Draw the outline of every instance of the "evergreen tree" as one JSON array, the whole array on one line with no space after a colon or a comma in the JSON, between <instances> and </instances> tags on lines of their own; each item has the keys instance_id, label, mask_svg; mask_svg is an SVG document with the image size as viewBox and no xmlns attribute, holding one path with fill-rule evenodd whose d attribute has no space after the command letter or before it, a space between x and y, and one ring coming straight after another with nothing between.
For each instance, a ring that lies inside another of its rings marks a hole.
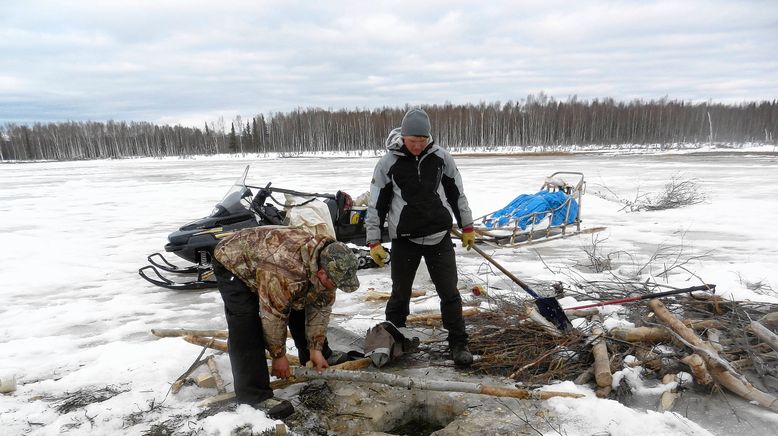
<instances>
[{"instance_id":1,"label":"evergreen tree","mask_svg":"<svg viewBox=\"0 0 778 436\"><path fill-rule=\"evenodd\" d=\"M252 144L252 149L258 153L260 152L260 146L259 148L260 141L257 128L256 118L252 118L252 126L251 130Z\"/></svg>"},{"instance_id":2,"label":"evergreen tree","mask_svg":"<svg viewBox=\"0 0 778 436\"><path fill-rule=\"evenodd\" d=\"M233 153L237 153L238 149L238 143L235 131L234 123L231 123L231 129L229 134L228 141L229 150Z\"/></svg>"},{"instance_id":3,"label":"evergreen tree","mask_svg":"<svg viewBox=\"0 0 778 436\"><path fill-rule=\"evenodd\" d=\"M245 139L243 151L253 151L254 149L254 144L252 132L251 127L249 122L247 121L244 133L245 137Z\"/></svg>"}]
</instances>

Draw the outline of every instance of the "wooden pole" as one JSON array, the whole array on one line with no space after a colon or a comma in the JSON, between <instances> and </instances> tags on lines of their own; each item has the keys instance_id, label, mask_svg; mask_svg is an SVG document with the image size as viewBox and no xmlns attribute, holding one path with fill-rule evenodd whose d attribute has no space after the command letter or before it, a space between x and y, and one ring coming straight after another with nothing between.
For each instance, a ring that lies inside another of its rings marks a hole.
<instances>
[{"instance_id":1,"label":"wooden pole","mask_svg":"<svg viewBox=\"0 0 778 436\"><path fill-rule=\"evenodd\" d=\"M461 382L423 378L414 378L379 372L351 371L340 371L332 369L327 369L320 373L310 368L295 367L293 371L295 377L305 377L311 379L336 380L359 383L375 383L404 388L435 391L473 393L501 397L509 397L521 399L532 399L543 400L554 397L581 398L585 395L565 392L543 391L532 391L510 387L487 385L465 382Z\"/></svg>"},{"instance_id":2,"label":"wooden pole","mask_svg":"<svg viewBox=\"0 0 778 436\"><path fill-rule=\"evenodd\" d=\"M156 336L161 338L168 337L193 336L198 336L220 338L227 338L228 334L227 330L205 330L183 329L151 329L151 333Z\"/></svg>"}]
</instances>

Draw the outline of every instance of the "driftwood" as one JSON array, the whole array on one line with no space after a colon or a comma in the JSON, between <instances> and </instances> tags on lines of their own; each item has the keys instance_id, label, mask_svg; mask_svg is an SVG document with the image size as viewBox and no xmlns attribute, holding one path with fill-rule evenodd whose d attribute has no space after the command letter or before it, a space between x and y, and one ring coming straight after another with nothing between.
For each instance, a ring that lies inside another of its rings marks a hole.
<instances>
[{"instance_id":1,"label":"driftwood","mask_svg":"<svg viewBox=\"0 0 778 436\"><path fill-rule=\"evenodd\" d=\"M667 411L672 410L675 401L679 396L677 389L676 374L665 374L662 379L662 383L666 385L674 384L674 386L666 391L662 393L659 400L658 411L663 412Z\"/></svg>"},{"instance_id":2,"label":"driftwood","mask_svg":"<svg viewBox=\"0 0 778 436\"><path fill-rule=\"evenodd\" d=\"M763 342L770 346L774 350L778 351L778 336L768 329L758 321L752 321L749 326L749 329Z\"/></svg>"},{"instance_id":3,"label":"driftwood","mask_svg":"<svg viewBox=\"0 0 778 436\"><path fill-rule=\"evenodd\" d=\"M406 322L409 323L421 323L427 325L436 325L440 323L442 319L442 314L439 312L430 312L428 313L423 313L411 315L408 316ZM479 309L476 307L471 307L463 310L463 316L467 317L475 315L479 313Z\"/></svg>"},{"instance_id":4,"label":"driftwood","mask_svg":"<svg viewBox=\"0 0 778 436\"><path fill-rule=\"evenodd\" d=\"M190 335L182 336L184 340L193 344L213 349L218 351L227 352L228 350L227 343L216 339Z\"/></svg>"},{"instance_id":5,"label":"driftwood","mask_svg":"<svg viewBox=\"0 0 778 436\"><path fill-rule=\"evenodd\" d=\"M560 337L564 335L557 327L541 315L533 305L531 306L525 306L526 310L526 314L527 318L531 320L535 323L543 327L543 329L554 336Z\"/></svg>"},{"instance_id":6,"label":"driftwood","mask_svg":"<svg viewBox=\"0 0 778 436\"><path fill-rule=\"evenodd\" d=\"M725 324L720 321L712 319L686 319L682 321L684 325L691 328L695 330L720 329L725 328Z\"/></svg>"},{"instance_id":7,"label":"driftwood","mask_svg":"<svg viewBox=\"0 0 778 436\"><path fill-rule=\"evenodd\" d=\"M604 334L600 317L595 315L592 319L594 324L591 330L592 336L592 351L594 358L594 363L593 368L595 380L598 387L603 388L612 386L613 377L610 368L610 362L606 342L603 337Z\"/></svg>"},{"instance_id":8,"label":"driftwood","mask_svg":"<svg viewBox=\"0 0 778 436\"><path fill-rule=\"evenodd\" d=\"M209 369L210 373L214 380L216 389L219 394L222 394L226 392L224 385L223 379L221 377L219 373L212 355L205 360Z\"/></svg>"},{"instance_id":9,"label":"driftwood","mask_svg":"<svg viewBox=\"0 0 778 436\"><path fill-rule=\"evenodd\" d=\"M668 342L673 338L664 328L652 327L637 327L635 328L614 328L609 331L609 335L619 340L631 342L644 342L655 343Z\"/></svg>"},{"instance_id":10,"label":"driftwood","mask_svg":"<svg viewBox=\"0 0 778 436\"><path fill-rule=\"evenodd\" d=\"M565 315L569 318L586 318L600 313L599 308L590 308L586 309L565 309L564 311Z\"/></svg>"},{"instance_id":11,"label":"driftwood","mask_svg":"<svg viewBox=\"0 0 778 436\"><path fill-rule=\"evenodd\" d=\"M749 401L753 401L762 406L778 413L778 398L756 388L735 371L729 363L720 358L713 347L701 339L689 328L668 311L662 302L658 300L650 300L649 307L664 324L668 325L681 341L692 348L704 361L713 379L725 388Z\"/></svg>"},{"instance_id":12,"label":"driftwood","mask_svg":"<svg viewBox=\"0 0 778 436\"><path fill-rule=\"evenodd\" d=\"M360 383L375 383L404 388L435 391L471 393L502 397L509 397L521 399L532 399L543 400L555 397L580 398L585 395L564 392L544 391L532 391L510 387L487 385L472 383L407 377L391 374L378 372L325 370L321 374L310 368L295 367L293 372L296 377L305 377L311 379L336 380Z\"/></svg>"},{"instance_id":13,"label":"driftwood","mask_svg":"<svg viewBox=\"0 0 778 436\"><path fill-rule=\"evenodd\" d=\"M156 336L162 338L167 337L196 336L220 338L228 338L228 330L206 330L184 329L151 329L151 333Z\"/></svg>"},{"instance_id":14,"label":"driftwood","mask_svg":"<svg viewBox=\"0 0 778 436\"><path fill-rule=\"evenodd\" d=\"M368 289L365 295L365 301L377 301L388 300L391 296L391 292L386 292L378 291L373 288L368 288ZM426 295L426 291L415 289L413 289L411 293L411 298L414 298Z\"/></svg>"},{"instance_id":15,"label":"driftwood","mask_svg":"<svg viewBox=\"0 0 778 436\"><path fill-rule=\"evenodd\" d=\"M706 386L713 383L713 379L708 371L704 361L698 354L691 354L679 360L689 367L695 380L698 384Z\"/></svg>"}]
</instances>

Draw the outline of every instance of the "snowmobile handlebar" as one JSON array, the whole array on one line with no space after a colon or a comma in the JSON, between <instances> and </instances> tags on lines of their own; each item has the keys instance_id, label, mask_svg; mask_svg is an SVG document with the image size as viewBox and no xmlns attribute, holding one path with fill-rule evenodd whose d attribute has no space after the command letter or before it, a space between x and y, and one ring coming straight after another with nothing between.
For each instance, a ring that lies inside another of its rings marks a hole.
<instances>
[{"instance_id":1,"label":"snowmobile handlebar","mask_svg":"<svg viewBox=\"0 0 778 436\"><path fill-rule=\"evenodd\" d=\"M316 197L323 198L336 199L336 195L334 194L308 193L292 190L281 188L275 188L270 186L269 182L265 187L248 185L245 185L246 187L256 189L260 192L264 191L266 192L287 194L306 197Z\"/></svg>"}]
</instances>

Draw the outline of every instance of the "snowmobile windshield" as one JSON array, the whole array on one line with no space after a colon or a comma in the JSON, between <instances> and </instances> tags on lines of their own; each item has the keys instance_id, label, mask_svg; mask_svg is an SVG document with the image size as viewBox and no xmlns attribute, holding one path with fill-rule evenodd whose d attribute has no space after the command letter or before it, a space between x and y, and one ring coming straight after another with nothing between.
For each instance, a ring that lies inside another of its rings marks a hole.
<instances>
[{"instance_id":1,"label":"snowmobile windshield","mask_svg":"<svg viewBox=\"0 0 778 436\"><path fill-rule=\"evenodd\" d=\"M252 192L246 185L246 180L250 165L247 165L242 174L233 184L219 203L214 208L210 216L215 217L238 213L249 210L252 198Z\"/></svg>"}]
</instances>

